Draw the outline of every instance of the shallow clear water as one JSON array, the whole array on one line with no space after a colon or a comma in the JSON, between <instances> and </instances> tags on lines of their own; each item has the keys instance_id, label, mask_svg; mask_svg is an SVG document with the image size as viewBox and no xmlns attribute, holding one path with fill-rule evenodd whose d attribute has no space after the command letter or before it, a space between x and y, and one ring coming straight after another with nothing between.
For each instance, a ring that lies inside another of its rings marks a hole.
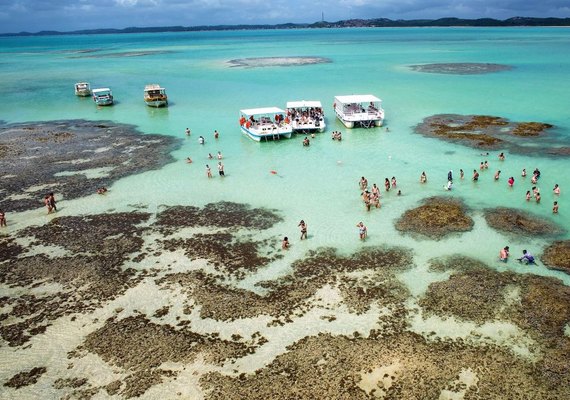
<instances>
[{"instance_id":1,"label":"shallow clear water","mask_svg":"<svg viewBox=\"0 0 570 400\"><path fill-rule=\"evenodd\" d=\"M115 184L104 202L94 197L63 203L68 213L95 212L141 202L155 209L162 204L203 204L224 199L280 209L287 221L275 229L277 235L297 236L296 223L303 218L309 223L310 241L297 245L309 248L324 245L350 250L360 246L354 225L362 219L369 227L369 244L401 244L412 248L419 262L436 255L460 252L496 265L496 253L508 240L487 227L483 219L478 217L473 231L461 237L438 242L403 237L393 229L393 221L425 197L443 194L463 198L476 215L485 207L507 206L525 209L568 227L570 218L564 199L570 180L565 173L569 160L507 154L506 162L499 162L495 151L487 157L479 156L479 151L414 135L413 126L429 115L441 113L484 114L501 116L517 121L542 121L557 125L553 134L570 139L570 117L567 111L567 91L570 86L567 30L558 28L426 28L175 33L15 38L2 38L0 72L5 93L10 93L10 101L3 104L2 119L8 122L81 118L134 124L144 133L160 133L184 138L183 148L173 154L178 160L162 169L126 178ZM240 134L237 122L240 107L285 106L286 100L315 99L321 101L327 113L327 133L316 137L309 148L301 146L299 137L277 143L255 143ZM332 104L335 94L372 93L383 99L389 133L382 128L346 130L332 115ZM484 75L447 75L412 72L407 65L440 62L474 62L510 64L514 70ZM229 68L227 61L238 57L315 56L330 58L331 63L293 67ZM360 200L357 182L361 175L380 185L386 177L396 176L404 196L397 197L393 191L384 195L381 209L366 213ZM96 108L90 99L73 96L73 83L84 80L91 82L92 87L111 86L118 104L112 107ZM144 84L156 82L167 88L171 106L163 110L145 107L141 99ZM532 186L519 176L523 167L530 171L539 166L543 174L539 184L544 196L540 205L524 202L524 193ZM207 154L223 151L227 178L206 179ZM456 181L460 167L466 172L466 180L457 182L452 193L442 192L448 169L454 170ZM561 186L560 214L553 218L551 189L556 182ZM544 243L538 241L510 243L514 255L527 246L539 253ZM472 170L484 159L491 163L476 185L469 178ZM26 224L45 218L42 211L27 213ZM344 140L340 143L329 139L331 130L343 130ZM428 174L428 185L420 185L417 181L422 170ZM492 177L495 169L501 169L503 179L496 183ZM506 187L508 175L516 178L514 190ZM208 139L203 147L197 144L199 134ZM185 127L193 129L191 138L184 135ZM220 139L213 140L214 128L221 133ZM189 155L195 162L190 165L183 161Z\"/></svg>"},{"instance_id":2,"label":"shallow clear water","mask_svg":"<svg viewBox=\"0 0 570 400\"><path fill-rule=\"evenodd\" d=\"M519 208L556 222L566 230L570 225L568 158L507 154L504 162L497 161L497 151L482 157L480 151L419 136L412 128L428 115L447 113L498 115L516 121L540 121L556 125L551 134L570 144L570 118L567 95L570 84L570 34L562 28L414 28L410 29L364 29L212 32L10 38L0 38L0 78L7 101L3 102L0 118L6 123L66 119L107 120L135 125L142 133L158 133L182 138L183 146L173 153L176 161L158 170L131 176L114 183L106 195L58 202L58 216L128 210L140 204L153 213L165 205L202 205L223 200L277 209L285 220L261 235L274 238L289 236L292 246L285 256L235 284L259 292L256 283L289 274L292 261L303 257L308 250L327 245L347 254L362 247L355 224L364 220L370 235L365 245L405 246L413 253L416 267L397 276L412 292L407 306L412 309L429 284L446 278L449 274L428 272L429 259L458 253L477 258L494 268L557 277L570 285L570 277L560 272L496 261L499 249L508 244L516 256L526 247L539 256L548 240L509 238L489 228L481 212L486 208L501 206ZM50 379L69 374L67 352L75 349L88 333L99 327L120 308L124 315L140 312L150 316L161 303L174 306L171 316L182 315L183 294L159 289L151 277L106 306L72 320L60 318L45 333L34 338L30 350L12 351L5 346L1 353L7 364L0 374L6 379L23 369L50 359ZM335 324L322 320L330 304L337 307L340 295L335 288L324 287L315 295L319 305L284 328L267 326L266 316L231 322L200 318L198 310L187 317L197 333L219 332L225 338L236 332L246 336L259 329L270 342L257 353L239 360L240 370L249 371L261 367L302 337L327 331L345 335L358 330L364 335L377 323L380 304L361 316L338 306ZM241 135L238 124L239 109L269 106L285 107L287 100L321 100L327 115L327 131L311 140L310 147L301 146L301 136L277 142L257 143ZM464 199L476 224L471 232L440 241L420 240L396 232L393 222L423 199L437 194ZM535 345L511 322L472 323L415 314L410 321L412 331L452 337L489 337L497 344L510 343L515 354L528 355ZM385 128L346 130L332 115L333 96L369 93L382 98L386 115ZM513 66L513 70L483 75L447 75L413 72L407 67L415 63L498 63ZM331 63L291 67L231 68L227 62L235 58L313 56L329 58ZM384 178L397 177L402 196L382 191L382 209L365 212L357 183L362 175L382 187ZM93 87L112 87L117 103L112 107L97 108L90 99L73 95L73 84L88 80ZM117 372L99 358L91 355L75 361L75 372L86 370L92 382L109 382ZM204 267L202 260L190 264L181 253L145 258L136 269L150 269L160 263L171 266L174 272ZM143 104L143 87L152 82L166 87L171 105L164 109L151 109ZM9 231L50 220L39 202L37 210L8 214ZM182 392L189 398L200 398L195 376L182 373L178 382L165 382L161 390ZM531 187L530 178L520 178L522 167L530 172L537 166L541 171L542 203L526 202L523 195ZM227 177L206 179L205 164L215 167L216 160L208 160L207 155L223 152ZM552 216L552 188L556 182L561 186L560 214ZM476 184L470 180L472 170L486 159L491 165ZM55 390L42 381L23 396L33 398ZM298 220L308 222L309 241L298 241ZM448 169L454 172L455 184L452 192L443 191ZM103 176L109 171L101 168L82 171L88 176ZM335 130L343 131L343 142L332 141L329 134ZM198 360L193 368L203 372L211 367ZM428 184L419 184L421 171L427 172ZM58 291L58 286L43 285L41 291ZM506 181L512 175L516 180L514 188L508 188ZM492 174L500 168L501 179L495 183ZM206 145L198 145L198 135L206 137ZM467 178L459 180L459 168L464 170ZM54 247L48 251L56 255L64 250ZM158 398L152 388L145 398ZM219 130L221 138L214 140L213 131ZM16 289L1 288L6 296ZM184 133L186 126L193 131L189 138ZM70 174L62 164L61 175ZM189 155L195 162L184 162Z\"/></svg>"},{"instance_id":3,"label":"shallow clear water","mask_svg":"<svg viewBox=\"0 0 570 400\"><path fill-rule=\"evenodd\" d=\"M61 203L62 211L69 214L128 209L128 204L143 203L153 210L164 204L198 205L226 200L279 209L286 220L271 233L292 238L293 250L288 257L296 258L310 248L329 245L349 252L361 246L355 225L361 219L369 228L368 245L383 244L410 246L420 268L402 277L413 288L426 287L432 274L422 272L422 265L433 256L457 253L473 256L499 268L506 268L496 262L497 250L508 243L514 255L528 247L539 253L544 244L542 240L514 241L488 228L479 212L486 207L507 206L523 209L553 220L564 227L569 226L570 218L564 199L570 180L564 172L570 164L569 159L507 155L507 160L499 163L496 152L484 157L476 150L414 135L413 126L429 115L443 113L484 114L506 117L516 121L541 121L557 125L553 134L570 139L570 119L567 109L570 59L568 30L556 28L476 28L368 29L218 32L45 37L2 38L0 72L5 93L10 93L10 101L3 104L2 119L12 122L81 118L135 124L143 133L159 133L184 138L183 147L174 153L177 161L161 169L127 178L116 183L104 200L97 196ZM300 137L273 143L256 143L241 135L237 124L239 108L270 106L284 107L287 100L320 99L327 113L327 133L317 136L309 147L302 147ZM462 198L471 208L476 222L472 232L439 242L402 237L394 228L394 220L425 197L442 194ZM334 95L372 93L383 99L389 133L384 128L346 130L331 114ZM510 64L514 70L484 75L447 75L412 72L408 64L474 62ZM316 56L330 58L331 63L292 67L230 68L226 62L237 57ZM384 178L396 176L404 196L398 197L393 191L383 194L381 210L365 211L361 202L357 183L361 175L382 187ZM73 96L73 83L86 80L94 87L111 86L117 101L114 107L96 108L90 99ZM165 109L145 108L141 95L145 84L155 82L167 88L171 105ZM541 205L523 200L531 182L520 177L521 168L531 171L537 166L543 173L539 185L544 195ZM207 153L223 152L227 178L206 179ZM15 227L45 221L43 209L10 218ZM551 188L557 183L561 186L560 215L551 216ZM490 166L476 185L468 179L481 160L489 160ZM309 224L310 241L298 243L296 224L302 218ZM455 172L456 184L451 194L442 190L449 168ZM556 276L569 282L565 275L540 268L531 272ZM342 130L343 142L330 141L330 131ZM418 182L421 171L426 171L429 183L421 186ZM495 183L491 175L500 168L504 178ZM516 178L514 190L506 187L508 175ZM460 167L467 173L464 181L457 180ZM197 144L198 135L206 136L206 145ZM185 127L193 129L191 138L184 135ZM262 272L263 280L272 275L271 271ZM143 56L132 56L133 52L150 52ZM506 266L527 272L528 267ZM195 162L190 165L184 161L189 155ZM222 135L214 141L214 128Z\"/></svg>"}]
</instances>

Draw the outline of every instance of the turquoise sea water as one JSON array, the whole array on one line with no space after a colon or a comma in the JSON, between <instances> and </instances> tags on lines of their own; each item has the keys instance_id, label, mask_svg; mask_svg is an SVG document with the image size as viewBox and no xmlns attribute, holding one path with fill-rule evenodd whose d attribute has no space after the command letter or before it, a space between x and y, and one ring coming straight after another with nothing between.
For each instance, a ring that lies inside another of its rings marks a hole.
<instances>
[{"instance_id":1,"label":"turquoise sea water","mask_svg":"<svg viewBox=\"0 0 570 400\"><path fill-rule=\"evenodd\" d=\"M349 252L361 246L355 226L362 219L370 230L367 245L396 244L411 247L419 270L404 279L420 292L429 278L422 275L422 265L432 256L459 253L474 256L496 267L530 271L522 267L497 265L498 249L509 243L514 255L527 247L540 254L545 241L510 239L488 228L479 211L487 207L508 206L530 211L566 227L570 226L570 205L564 200L570 188L569 159L534 156L508 154L505 163L497 161L497 151L484 158L476 150L413 134L413 127L428 115L447 113L498 115L516 121L541 121L556 125L552 134L570 140L570 117L567 98L570 85L570 35L567 28L414 28L406 29L365 29L214 32L0 38L0 76L6 101L2 102L1 120L13 122L84 118L134 124L143 133L158 133L184 138L183 147L173 155L178 161L161 169L127 178L113 185L104 202L96 196L62 203L69 214L128 209L128 204L144 203L153 211L163 204L199 205L224 200L279 209L286 221L273 229L276 236L290 236L293 246L287 257L296 258L309 249L329 245ZM327 115L327 133L317 136L309 147L302 147L300 137L273 143L256 143L241 135L238 125L238 109L269 106L285 107L287 100L321 100ZM456 238L436 242L403 236L394 229L394 221L405 211L433 194L460 197L471 207L475 222L473 231ZM347 130L332 115L333 96L368 93L382 97L389 133L384 128ZM511 71L482 75L448 75L413 72L407 66L414 64L457 62L499 63L514 66ZM235 58L313 56L330 58L331 63L290 67L232 68L226 62ZM357 183L361 176L381 186L386 177L396 176L403 196L399 197L392 191L383 195L381 210L364 211ZM88 80L93 87L111 87L117 103L114 107L97 108L89 98L79 98L73 95L73 83ZM163 110L143 106L142 91L147 83L158 83L167 88L171 106ZM520 177L522 167L530 172L536 167L541 169L542 204L526 203L523 195L532 185ZM227 178L205 179L207 153L223 152ZM9 217L14 228L47 220L43 209ZM476 185L470 180L471 171L487 158L491 165ZM552 188L557 182L562 190L559 215L552 216ZM298 220L305 219L309 226L310 241L296 241ZM452 193L442 191L449 168L455 172L456 184ZM345 134L343 142L330 141L330 131L340 130ZM556 276L569 282L563 274L540 268L531 272ZM422 170L428 174L428 185L417 183ZM496 183L491 176L496 169L502 169L502 179ZM507 187L506 180L510 175L516 178L514 190ZM285 271L263 270L263 276L277 275ZM465 181L458 181L460 167L467 173ZM199 134L207 138L204 147L197 144ZM193 129L190 138L183 135L186 127ZM214 141L213 130L219 130L221 137ZM183 160L189 156L195 161L190 165Z\"/></svg>"}]
</instances>

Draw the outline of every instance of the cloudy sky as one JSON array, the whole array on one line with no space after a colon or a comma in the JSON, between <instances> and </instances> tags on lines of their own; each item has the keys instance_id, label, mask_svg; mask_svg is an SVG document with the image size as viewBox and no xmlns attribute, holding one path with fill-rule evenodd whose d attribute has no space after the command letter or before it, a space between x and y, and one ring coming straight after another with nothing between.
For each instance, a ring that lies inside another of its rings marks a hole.
<instances>
[{"instance_id":1,"label":"cloudy sky","mask_svg":"<svg viewBox=\"0 0 570 400\"><path fill-rule=\"evenodd\" d=\"M570 0L564 0L350 0L0 0L0 33L27 31L54 30L64 31L97 28L115 28L181 25L185 26L231 24L270 24L292 22L314 22L321 19L321 12L324 12L325 20L330 21L353 18L369 18L382 17L394 19L436 18L453 16L463 18L474 18L489 17L503 19L514 16L561 17L570 17Z\"/></svg>"}]
</instances>

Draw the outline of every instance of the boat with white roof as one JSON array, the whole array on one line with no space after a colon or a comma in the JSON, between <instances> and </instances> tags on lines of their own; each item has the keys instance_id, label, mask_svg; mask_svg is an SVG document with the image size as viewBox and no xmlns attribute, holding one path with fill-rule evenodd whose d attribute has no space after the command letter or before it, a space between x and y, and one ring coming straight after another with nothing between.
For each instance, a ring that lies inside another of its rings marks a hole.
<instances>
[{"instance_id":1,"label":"boat with white roof","mask_svg":"<svg viewBox=\"0 0 570 400\"><path fill-rule=\"evenodd\" d=\"M93 89L92 91L92 95L93 99L96 104L101 106L112 105L114 101L112 93L110 88L99 88L97 89Z\"/></svg>"},{"instance_id":2,"label":"boat with white roof","mask_svg":"<svg viewBox=\"0 0 570 400\"><path fill-rule=\"evenodd\" d=\"M373 95L368 94L366 95L357 95L335 96L333 108L339 120L348 128L352 128L356 126L361 126L366 128L382 126L384 118L384 111L381 106L381 100Z\"/></svg>"},{"instance_id":3,"label":"boat with white roof","mask_svg":"<svg viewBox=\"0 0 570 400\"><path fill-rule=\"evenodd\" d=\"M162 107L168 105L168 99L166 94L166 90L157 84L150 84L145 86L144 93L144 100L147 105L151 107Z\"/></svg>"},{"instance_id":4,"label":"boat with white roof","mask_svg":"<svg viewBox=\"0 0 570 400\"><path fill-rule=\"evenodd\" d=\"M91 95L90 84L86 82L76 82L74 86L75 91L75 95L83 97L86 97Z\"/></svg>"},{"instance_id":5,"label":"boat with white roof","mask_svg":"<svg viewBox=\"0 0 570 400\"><path fill-rule=\"evenodd\" d=\"M303 100L301 101L293 101L287 102L286 107L287 115L291 122L293 132L300 133L324 132L326 126L325 123L323 109L320 101L307 101Z\"/></svg>"},{"instance_id":6,"label":"boat with white roof","mask_svg":"<svg viewBox=\"0 0 570 400\"><path fill-rule=\"evenodd\" d=\"M292 134L292 127L289 118L287 118L284 110L276 107L265 107L267 108L244 109L240 111L240 118L239 122L242 133L256 141L260 141L277 140L283 137L290 138Z\"/></svg>"}]
</instances>

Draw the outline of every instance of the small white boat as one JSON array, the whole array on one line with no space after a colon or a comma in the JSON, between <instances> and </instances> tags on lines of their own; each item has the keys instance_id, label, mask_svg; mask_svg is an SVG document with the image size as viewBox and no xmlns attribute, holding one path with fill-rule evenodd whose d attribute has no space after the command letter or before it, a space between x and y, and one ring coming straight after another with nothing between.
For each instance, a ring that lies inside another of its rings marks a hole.
<instances>
[{"instance_id":1,"label":"small white boat","mask_svg":"<svg viewBox=\"0 0 570 400\"><path fill-rule=\"evenodd\" d=\"M96 89L92 89L92 95L93 99L96 104L101 106L112 105L114 101L112 93L110 89L108 88L100 88Z\"/></svg>"},{"instance_id":2,"label":"small white boat","mask_svg":"<svg viewBox=\"0 0 570 400\"><path fill-rule=\"evenodd\" d=\"M290 119L293 131L299 133L324 132L326 126L325 123L323 109L320 101L293 101L287 102L286 109L288 118Z\"/></svg>"},{"instance_id":3,"label":"small white boat","mask_svg":"<svg viewBox=\"0 0 570 400\"><path fill-rule=\"evenodd\" d=\"M285 111L276 107L270 107L266 108L246 109L240 111L240 127L242 132L253 140L258 141L279 140L281 137L290 138L292 133L292 128L289 120L286 116Z\"/></svg>"},{"instance_id":4,"label":"small white boat","mask_svg":"<svg viewBox=\"0 0 570 400\"><path fill-rule=\"evenodd\" d=\"M74 86L75 90L75 95L85 97L90 96L91 94L90 84L86 82L78 82L77 84L76 82Z\"/></svg>"},{"instance_id":5,"label":"small white boat","mask_svg":"<svg viewBox=\"0 0 570 400\"><path fill-rule=\"evenodd\" d=\"M151 84L145 86L144 93L144 100L147 105L153 107L160 107L168 105L168 99L166 94L166 90L157 84Z\"/></svg>"},{"instance_id":6,"label":"small white boat","mask_svg":"<svg viewBox=\"0 0 570 400\"><path fill-rule=\"evenodd\" d=\"M357 95L335 96L334 105L333 107L337 117L347 128L352 128L356 126L361 126L367 128L375 126L382 126L384 118L384 111L381 106L381 100L375 96L369 95Z\"/></svg>"}]
</instances>

